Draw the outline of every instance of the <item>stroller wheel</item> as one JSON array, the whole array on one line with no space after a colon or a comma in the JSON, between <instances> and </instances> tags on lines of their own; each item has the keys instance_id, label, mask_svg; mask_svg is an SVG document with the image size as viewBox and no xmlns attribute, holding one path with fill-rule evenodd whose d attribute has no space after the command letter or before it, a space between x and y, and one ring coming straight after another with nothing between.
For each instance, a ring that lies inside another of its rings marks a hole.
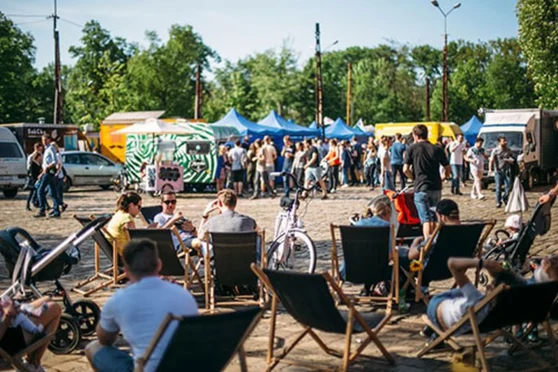
<instances>
[{"instance_id":1,"label":"stroller wheel","mask_svg":"<svg viewBox=\"0 0 558 372\"><path fill-rule=\"evenodd\" d=\"M100 316L100 309L98 305L93 301L89 300L80 300L73 303L72 309L74 314L71 314L78 323L80 327L81 333L83 335L88 336L94 333Z\"/></svg>"},{"instance_id":2,"label":"stroller wheel","mask_svg":"<svg viewBox=\"0 0 558 372\"><path fill-rule=\"evenodd\" d=\"M48 347L54 354L68 354L76 349L81 340L81 332L78 324L71 315L63 313L55 335Z\"/></svg>"},{"instance_id":3,"label":"stroller wheel","mask_svg":"<svg viewBox=\"0 0 558 372\"><path fill-rule=\"evenodd\" d=\"M489 283L489 279L487 275L485 273L481 273L479 276L479 284L481 284L483 286L487 286Z\"/></svg>"}]
</instances>

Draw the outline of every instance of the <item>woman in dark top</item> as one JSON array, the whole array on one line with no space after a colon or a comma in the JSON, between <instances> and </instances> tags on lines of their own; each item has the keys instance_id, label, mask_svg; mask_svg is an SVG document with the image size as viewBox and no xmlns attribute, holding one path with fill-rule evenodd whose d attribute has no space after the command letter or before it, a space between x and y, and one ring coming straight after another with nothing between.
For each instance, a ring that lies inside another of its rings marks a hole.
<instances>
[{"instance_id":1,"label":"woman in dark top","mask_svg":"<svg viewBox=\"0 0 558 372\"><path fill-rule=\"evenodd\" d=\"M42 171L42 154L39 152L35 152L32 156L31 162L30 164L29 175L31 179L31 185L34 185L30 190L29 195L27 201L26 210L31 211L31 203L37 194L35 184L39 177Z\"/></svg>"}]
</instances>

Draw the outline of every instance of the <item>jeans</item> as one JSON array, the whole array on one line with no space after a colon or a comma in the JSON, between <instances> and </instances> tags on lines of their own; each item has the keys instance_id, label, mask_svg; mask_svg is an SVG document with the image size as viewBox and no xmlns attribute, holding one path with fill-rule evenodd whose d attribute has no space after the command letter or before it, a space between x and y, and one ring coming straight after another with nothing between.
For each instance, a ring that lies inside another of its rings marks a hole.
<instances>
[{"instance_id":1,"label":"jeans","mask_svg":"<svg viewBox=\"0 0 558 372\"><path fill-rule=\"evenodd\" d=\"M264 186L268 193L273 194L275 193L270 183L269 173L266 171L256 171L256 174L254 182L254 191L253 195L256 196L260 195L259 194L260 188L260 183L263 182Z\"/></svg>"},{"instance_id":2,"label":"jeans","mask_svg":"<svg viewBox=\"0 0 558 372\"><path fill-rule=\"evenodd\" d=\"M414 201L420 220L422 224L429 222L436 222L436 214L431 208L435 207L441 198L441 190L427 190L423 191L415 192L414 197Z\"/></svg>"},{"instance_id":3,"label":"jeans","mask_svg":"<svg viewBox=\"0 0 558 372\"><path fill-rule=\"evenodd\" d=\"M290 177L286 176L283 176L282 179L283 180L284 194L285 196L289 197L290 193L292 189L291 186L291 181ZM283 168L283 172L291 173L292 164L285 163Z\"/></svg>"},{"instance_id":4,"label":"jeans","mask_svg":"<svg viewBox=\"0 0 558 372\"><path fill-rule=\"evenodd\" d=\"M463 169L463 165L459 164L451 164L452 176L452 190L456 192L459 192L462 173Z\"/></svg>"},{"instance_id":5,"label":"jeans","mask_svg":"<svg viewBox=\"0 0 558 372\"><path fill-rule=\"evenodd\" d=\"M511 187L511 175L509 172L501 171L496 171L494 175L496 192L496 201L498 205L503 203L507 203L509 194ZM502 196L501 188L503 184L504 188L504 193Z\"/></svg>"},{"instance_id":6,"label":"jeans","mask_svg":"<svg viewBox=\"0 0 558 372\"><path fill-rule=\"evenodd\" d=\"M39 204L40 213L44 213L46 209L47 202L46 197L47 192L47 188L51 189L53 201L53 211L55 214L59 214L59 210L60 202L58 197L58 193L54 191L56 188L56 181L55 176L48 173L45 173L40 179L37 187L37 191Z\"/></svg>"},{"instance_id":7,"label":"jeans","mask_svg":"<svg viewBox=\"0 0 558 372\"><path fill-rule=\"evenodd\" d=\"M336 189L339 185L339 165L332 165L334 166L330 166L328 170L329 174L329 179L330 191Z\"/></svg>"},{"instance_id":8,"label":"jeans","mask_svg":"<svg viewBox=\"0 0 558 372\"><path fill-rule=\"evenodd\" d=\"M349 183L349 174L350 168L348 167L343 167L342 171L343 179L343 185L348 185Z\"/></svg>"},{"instance_id":9,"label":"jeans","mask_svg":"<svg viewBox=\"0 0 558 372\"><path fill-rule=\"evenodd\" d=\"M384 183L383 190L390 190L395 191L394 176L391 172L386 171L384 174Z\"/></svg>"},{"instance_id":10,"label":"jeans","mask_svg":"<svg viewBox=\"0 0 558 372\"><path fill-rule=\"evenodd\" d=\"M27 205L26 205L28 209L31 207L31 203L35 203L33 202L37 201L37 190L36 181L34 180L33 179L32 186L29 191L29 195L27 201Z\"/></svg>"},{"instance_id":11,"label":"jeans","mask_svg":"<svg viewBox=\"0 0 558 372\"><path fill-rule=\"evenodd\" d=\"M438 321L437 314L437 308L443 301L463 296L461 289L455 288L448 291L439 294L432 297L428 304L426 313L428 318L434 325L440 329L442 328Z\"/></svg>"},{"instance_id":12,"label":"jeans","mask_svg":"<svg viewBox=\"0 0 558 372\"><path fill-rule=\"evenodd\" d=\"M401 190L405 188L406 186L406 177L403 171L403 165L401 164L392 164L391 166L392 170L394 187L396 182L397 177L398 173L400 177L401 189Z\"/></svg>"}]
</instances>

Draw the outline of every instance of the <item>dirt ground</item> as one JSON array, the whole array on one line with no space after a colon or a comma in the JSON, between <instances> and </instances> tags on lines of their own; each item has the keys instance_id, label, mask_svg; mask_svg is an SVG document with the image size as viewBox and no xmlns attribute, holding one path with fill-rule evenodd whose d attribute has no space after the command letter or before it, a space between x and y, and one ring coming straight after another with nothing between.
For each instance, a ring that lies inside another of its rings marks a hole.
<instances>
[{"instance_id":1,"label":"dirt ground","mask_svg":"<svg viewBox=\"0 0 558 372\"><path fill-rule=\"evenodd\" d=\"M52 247L80 228L71 215L85 215L106 213L113 210L117 194L112 191L101 191L95 188L72 189L65 197L69 207L61 219L36 219L24 209L27 195L23 193L13 200L0 199L0 230L14 225L23 227L44 246ZM416 352L424 345L424 340L419 334L422 324L420 317L424 307L409 314L399 314L395 311L390 322L381 332L379 338L396 359L396 365L392 367L383 361L361 358L353 368L357 370L403 371L424 370L452 370L453 366L450 353L425 355L421 360L415 357ZM362 211L368 201L379 192L362 187L342 189L325 201L315 199L309 204L303 219L308 232L316 244L319 258L317 272L331 269L330 258L331 241L329 223L347 224L351 214ZM503 209L495 209L494 192L486 191L487 199L483 201L470 200L466 188L463 196L453 198L459 203L463 219L494 219L498 221L496 228L502 228L506 216ZM259 226L265 228L268 242L272 238L275 218L279 209L279 200L264 199L254 200L240 199L238 211L255 218ZM264 370L269 320L266 316L259 324L245 345L250 370L259 371ZM488 348L489 361L495 370L521 370L535 366L531 358L523 352L508 358L505 343L497 342ZM82 341L78 350L69 355L54 355L48 351L43 360L46 369L52 371L77 371L90 370L83 354L83 348L92 338L87 338ZM79 280L86 278L93 273L93 244L90 239L81 246L82 260L69 274L63 277L63 284L69 289ZM308 362L321 362L334 369L340 361L323 353L309 337L303 341L291 354ZM180 194L177 208L198 224L203 207L214 198L208 194ZM288 344L301 328L290 316L283 312L278 318L276 353ZM530 253L539 256L557 252L558 227L553 226L548 234L537 239ZM330 347L342 349L344 336L324 334L324 338ZM95 293L91 298L101 306L115 290L109 289ZM5 266L0 263L0 289L4 290L10 284ZM533 207L543 188L528 193L529 202ZM381 353L370 344L364 354L378 357ZM143 206L156 204L158 200L145 195ZM548 359L550 351L547 346L535 350ZM227 370L239 370L239 364L235 357ZM294 371L301 369L281 364L276 369ZM347 287L347 291L357 291L361 288ZM444 197L450 197L448 187L444 191ZM530 210L524 214L524 219L528 218ZM80 298L75 294L71 294L74 300ZM363 307L362 311L372 311L367 307ZM358 346L355 340L352 347Z\"/></svg>"}]
</instances>

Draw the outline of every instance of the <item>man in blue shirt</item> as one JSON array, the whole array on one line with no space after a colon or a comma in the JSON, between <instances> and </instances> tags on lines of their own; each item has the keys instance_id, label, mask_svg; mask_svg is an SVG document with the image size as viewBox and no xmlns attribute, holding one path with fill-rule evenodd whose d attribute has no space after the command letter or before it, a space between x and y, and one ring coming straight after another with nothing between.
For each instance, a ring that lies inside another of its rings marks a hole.
<instances>
[{"instance_id":1,"label":"man in blue shirt","mask_svg":"<svg viewBox=\"0 0 558 372\"><path fill-rule=\"evenodd\" d=\"M393 178L394 185L395 185L398 173L401 181L401 189L404 189L406 185L406 177L403 171L404 156L407 146L402 143L402 135L399 133L395 133L395 141L392 145L390 149L391 163Z\"/></svg>"},{"instance_id":2,"label":"man in blue shirt","mask_svg":"<svg viewBox=\"0 0 558 372\"><path fill-rule=\"evenodd\" d=\"M53 204L53 209L51 213L52 218L60 218L60 204L61 204L56 191L56 186L57 160L57 152L52 143L52 138L48 135L44 134L42 137L42 142L45 148L45 151L43 155L42 169L37 186L37 194L39 206L39 212L33 217L47 217L45 212L47 203L46 198L47 188L50 188L52 194Z\"/></svg>"}]
</instances>

